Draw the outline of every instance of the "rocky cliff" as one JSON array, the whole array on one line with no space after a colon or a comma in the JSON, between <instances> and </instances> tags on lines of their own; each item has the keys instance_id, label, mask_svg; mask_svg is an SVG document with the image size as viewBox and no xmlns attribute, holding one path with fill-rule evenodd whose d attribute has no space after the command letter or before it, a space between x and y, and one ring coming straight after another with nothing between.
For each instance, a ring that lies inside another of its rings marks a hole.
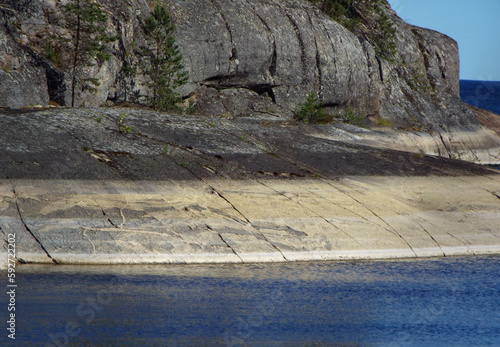
<instances>
[{"instance_id":1,"label":"rocky cliff","mask_svg":"<svg viewBox=\"0 0 500 347\"><path fill-rule=\"evenodd\" d=\"M459 56L456 42L443 34L409 25L400 19L385 1L359 0L357 10L362 21L352 32L329 17L312 3L304 0L167 0L177 26L176 37L184 56L184 63L190 74L190 82L179 92L195 101L198 113L208 115L230 114L234 116L267 113L290 117L297 104L303 101L308 93L315 91L332 114L342 114L349 105L358 115L374 119L385 118L402 127L424 129L459 126L471 129L480 125L459 97ZM58 47L58 62L48 59L48 38L52 32L64 35L65 28L57 25L61 14L61 2L54 0L3 0L0 5L0 107L18 107L39 104L46 105L51 101L68 106L69 80L68 68L64 63L67 44ZM77 106L99 106L109 102L133 101L148 92L141 85L141 76L132 76L127 68L141 62L136 50L145 41L141 21L149 13L148 1L144 0L100 1L109 16L107 32L121 37L110 46L111 60L97 63L87 72L102 83L95 94L79 90ZM382 12L394 30L395 55L389 57L381 54L371 34L381 29L375 23Z\"/></svg>"}]
</instances>

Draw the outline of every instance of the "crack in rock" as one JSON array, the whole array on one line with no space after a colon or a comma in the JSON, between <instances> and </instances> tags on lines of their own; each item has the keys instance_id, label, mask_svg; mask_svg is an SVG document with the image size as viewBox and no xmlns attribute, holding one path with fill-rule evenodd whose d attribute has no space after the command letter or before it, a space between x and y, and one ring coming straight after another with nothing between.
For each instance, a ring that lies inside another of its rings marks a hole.
<instances>
[{"instance_id":1,"label":"crack in rock","mask_svg":"<svg viewBox=\"0 0 500 347\"><path fill-rule=\"evenodd\" d=\"M285 15L290 23L296 35L299 44L301 56L302 70L302 79L303 79L302 83L306 82L308 78L306 70L307 70L307 55L305 46L304 39L300 30L300 26L299 25L295 20L291 13L290 14L290 9L286 8L283 10Z\"/></svg>"},{"instance_id":2,"label":"crack in rock","mask_svg":"<svg viewBox=\"0 0 500 347\"><path fill-rule=\"evenodd\" d=\"M299 205L306 209L317 216L323 220L327 223L331 225L337 230L342 233L346 235L362 247L364 246L355 238L351 235L340 228L326 218L322 216L310 208L306 206L305 206L298 201L294 200L294 199L287 196L281 192L273 188L258 180L256 180L256 182L266 187L267 188L272 190ZM312 192L311 193L321 198L323 198L322 197ZM290 228L289 226L286 227Z\"/></svg>"},{"instance_id":3,"label":"crack in rock","mask_svg":"<svg viewBox=\"0 0 500 347\"><path fill-rule=\"evenodd\" d=\"M241 262L245 262L243 260L237 253L226 241L219 232L218 234L217 234L223 243L239 258ZM207 228L210 230L214 230L212 229L207 226Z\"/></svg>"},{"instance_id":4,"label":"crack in rock","mask_svg":"<svg viewBox=\"0 0 500 347\"><path fill-rule=\"evenodd\" d=\"M116 228L120 228L108 217L107 216L107 215L102 207L101 206L101 210L103 215L112 226Z\"/></svg>"},{"instance_id":5,"label":"crack in rock","mask_svg":"<svg viewBox=\"0 0 500 347\"><path fill-rule=\"evenodd\" d=\"M401 238L415 255L417 258L417 255L413 248L407 240L400 234L386 221L375 212L360 201L341 189L330 184L330 182L326 182L328 184L341 192L353 200L357 203L362 206L371 213L378 219L388 226L388 228L383 228L398 237Z\"/></svg>"},{"instance_id":6,"label":"crack in rock","mask_svg":"<svg viewBox=\"0 0 500 347\"><path fill-rule=\"evenodd\" d=\"M446 232L446 234L447 234L453 238L460 242L469 249L469 245L467 245L467 243L457 237L449 232Z\"/></svg>"},{"instance_id":7,"label":"crack in rock","mask_svg":"<svg viewBox=\"0 0 500 347\"><path fill-rule=\"evenodd\" d=\"M269 241L267 237L254 226L251 222L242 212L238 210L234 204L232 203L224 196L217 190L213 187L211 187L215 193L217 193L219 197L226 201L227 203L231 205L234 210L243 217L246 222L263 237L264 240L280 253L285 260L288 260L283 253L276 245Z\"/></svg>"},{"instance_id":8,"label":"crack in rock","mask_svg":"<svg viewBox=\"0 0 500 347\"><path fill-rule=\"evenodd\" d=\"M16 208L21 222L26 230L40 246L47 256L47 257L51 259L53 263L58 264L59 264L59 262L51 256L47 250L41 242L34 234L28 226L25 221L22 215L22 213L19 205L18 196L14 186L13 185L12 191L14 195Z\"/></svg>"},{"instance_id":9,"label":"crack in rock","mask_svg":"<svg viewBox=\"0 0 500 347\"><path fill-rule=\"evenodd\" d=\"M315 61L317 72L317 76L316 74L315 78L317 81L317 90L319 91L318 95L321 101L323 101L323 92L322 94L323 86L323 74L321 60L321 56L318 41L316 35L314 37L314 43L316 51L315 57ZM315 26L311 17L311 14L308 12L306 12L310 26L315 32Z\"/></svg>"},{"instance_id":10,"label":"crack in rock","mask_svg":"<svg viewBox=\"0 0 500 347\"><path fill-rule=\"evenodd\" d=\"M238 57L236 45L234 41L232 28L222 9L220 5L219 5L214 1L212 1L212 5L219 11L220 16L223 21L229 36L229 40L231 45L231 50L229 60L230 62L228 74L232 74L237 72L238 66Z\"/></svg>"},{"instance_id":11,"label":"crack in rock","mask_svg":"<svg viewBox=\"0 0 500 347\"><path fill-rule=\"evenodd\" d=\"M252 9L254 9L254 13L264 26L269 35L268 36L269 39L272 46L272 52L271 61L269 67L269 72L272 78L276 75L277 69L277 49L276 38L273 32L273 31L269 25L262 16L258 13L257 13L255 8ZM247 0L248 5L251 6L253 5L248 1ZM275 102L275 100L272 101Z\"/></svg>"},{"instance_id":12,"label":"crack in rock","mask_svg":"<svg viewBox=\"0 0 500 347\"><path fill-rule=\"evenodd\" d=\"M451 158L453 157L453 154L451 146L449 149L445 142L445 138L444 140L443 135L439 130L438 133L438 134L442 143L444 147L448 153L448 157Z\"/></svg>"},{"instance_id":13,"label":"crack in rock","mask_svg":"<svg viewBox=\"0 0 500 347\"><path fill-rule=\"evenodd\" d=\"M205 184L210 188L212 192L216 194L227 203L231 206L233 210L239 214L247 224L251 226L255 231L261 235L264 240L280 253L284 260L288 260L280 249L276 245L269 241L265 235L257 229L247 217L231 202L220 192L214 187L207 182L201 177L199 176L189 168L184 168L192 174L192 175ZM236 221L239 222L241 221Z\"/></svg>"},{"instance_id":14,"label":"crack in rock","mask_svg":"<svg viewBox=\"0 0 500 347\"><path fill-rule=\"evenodd\" d=\"M94 203L99 207L103 215L109 223L110 224L114 227L117 228L119 228L107 215L105 211L99 202L95 199L93 199Z\"/></svg>"},{"instance_id":15,"label":"crack in rock","mask_svg":"<svg viewBox=\"0 0 500 347\"><path fill-rule=\"evenodd\" d=\"M479 187L481 189L482 189L491 194L497 198L500 199L500 193L495 192L497 191L492 191L488 189ZM458 181L459 179L460 181L473 186L476 187L476 185L472 183L467 180L457 177ZM491 179L491 177L482 175L484 176L481 177L485 177L494 181L496 181L497 180Z\"/></svg>"},{"instance_id":16,"label":"crack in rock","mask_svg":"<svg viewBox=\"0 0 500 347\"><path fill-rule=\"evenodd\" d=\"M415 218L411 217L412 220L419 225L424 232L427 233L430 238L434 241L441 251L443 255L443 257L446 257L446 255L438 241L434 238L428 230L418 221Z\"/></svg>"}]
</instances>

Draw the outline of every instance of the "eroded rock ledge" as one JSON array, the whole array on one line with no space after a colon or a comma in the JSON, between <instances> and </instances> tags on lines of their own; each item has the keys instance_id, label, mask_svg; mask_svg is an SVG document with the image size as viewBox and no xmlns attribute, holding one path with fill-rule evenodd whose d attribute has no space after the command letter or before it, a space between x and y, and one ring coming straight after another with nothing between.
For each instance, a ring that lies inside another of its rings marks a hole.
<instances>
[{"instance_id":1,"label":"eroded rock ledge","mask_svg":"<svg viewBox=\"0 0 500 347\"><path fill-rule=\"evenodd\" d=\"M99 108L92 109L0 110L0 127L9 131L0 133L3 149L0 153L0 229L4 236L16 233L18 258L20 262L75 264L238 262L417 257L499 253L500 179L498 172L472 163L442 157L375 147L366 138L377 133L341 124L315 126L272 117L226 119L168 115L140 109ZM120 133L117 118L125 117L124 123L132 128L132 133Z\"/></svg>"}]
</instances>

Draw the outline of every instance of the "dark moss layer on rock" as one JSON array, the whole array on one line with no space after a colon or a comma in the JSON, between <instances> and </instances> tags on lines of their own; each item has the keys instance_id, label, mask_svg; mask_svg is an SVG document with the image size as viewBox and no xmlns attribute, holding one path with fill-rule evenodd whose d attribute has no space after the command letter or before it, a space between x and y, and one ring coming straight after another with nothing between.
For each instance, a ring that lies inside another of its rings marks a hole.
<instances>
[{"instance_id":1,"label":"dark moss layer on rock","mask_svg":"<svg viewBox=\"0 0 500 347\"><path fill-rule=\"evenodd\" d=\"M397 175L401 176L491 174L491 170L466 162L393 150L376 148L342 141L342 136L356 136L343 129L343 125L309 125L272 117L243 117L231 119L190 116L175 116L143 110L118 108L94 109L16 110L0 110L0 128L10 130L0 132L2 147L0 154L0 178L48 179L188 180L193 179L224 178L241 179L258 177L283 179L324 178L330 179L351 175ZM123 123L131 128L133 132L121 133L117 122L119 117L123 117ZM321 138L321 134L334 134L329 139Z\"/></svg>"}]
</instances>

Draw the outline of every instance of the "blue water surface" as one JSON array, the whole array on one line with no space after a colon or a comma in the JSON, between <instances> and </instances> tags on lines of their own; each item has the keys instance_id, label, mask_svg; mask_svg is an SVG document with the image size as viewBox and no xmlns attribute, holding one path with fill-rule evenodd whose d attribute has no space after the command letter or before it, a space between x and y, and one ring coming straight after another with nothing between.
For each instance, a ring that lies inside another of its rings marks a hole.
<instances>
[{"instance_id":1,"label":"blue water surface","mask_svg":"<svg viewBox=\"0 0 500 347\"><path fill-rule=\"evenodd\" d=\"M477 107L491 111L500 115L500 82L490 81L483 81L461 80L460 83L460 94L463 101Z\"/></svg>"},{"instance_id":2,"label":"blue water surface","mask_svg":"<svg viewBox=\"0 0 500 347\"><path fill-rule=\"evenodd\" d=\"M485 257L384 261L231 265L187 265L112 267L18 266L17 331L15 344L7 338L5 328L0 339L0 345L33 346L69 345L74 346L500 346L500 276L500 257ZM7 314L5 308L1 313L5 319Z\"/></svg>"}]
</instances>

